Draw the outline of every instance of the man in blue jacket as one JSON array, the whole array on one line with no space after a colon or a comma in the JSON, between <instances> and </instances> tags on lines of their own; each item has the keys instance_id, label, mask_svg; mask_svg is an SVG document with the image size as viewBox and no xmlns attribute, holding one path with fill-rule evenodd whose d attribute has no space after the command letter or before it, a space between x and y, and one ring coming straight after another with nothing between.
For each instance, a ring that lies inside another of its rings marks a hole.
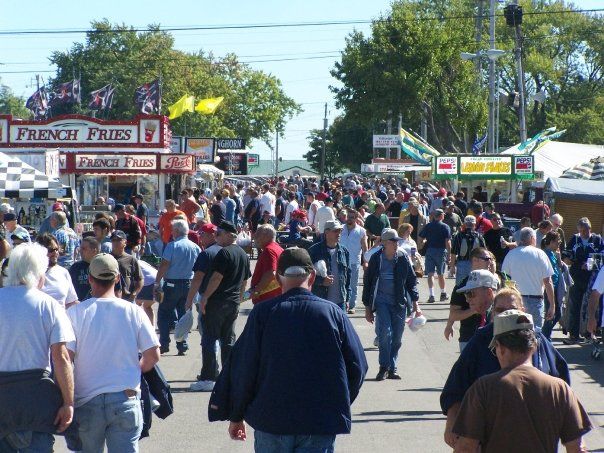
<instances>
[{"instance_id":1,"label":"man in blue jacket","mask_svg":"<svg viewBox=\"0 0 604 453\"><path fill-rule=\"evenodd\" d=\"M351 428L351 405L357 396L367 371L367 364L362 344L346 315L337 305L313 295L310 290L315 279L315 272L308 252L300 248L289 248L284 251L279 259L277 272L283 295L254 306L243 332L234 346L227 370L223 370L210 400L209 419L230 419L229 434L233 440L246 440L246 422L255 429L255 451L265 453L308 451L333 452L336 435L349 433Z\"/></svg>"},{"instance_id":2,"label":"man in blue jacket","mask_svg":"<svg viewBox=\"0 0 604 453\"><path fill-rule=\"evenodd\" d=\"M365 306L366 319L369 323L374 323L374 311L377 315L377 328L380 368L375 380L379 381L387 379L402 379L396 372L398 353L402 344L402 338L408 309L414 311L416 316L422 315L418 305L419 294L417 287L417 279L407 254L398 248L399 237L394 229L384 229L381 235L381 241L383 248L375 252L371 257L364 278L362 301Z\"/></svg>"},{"instance_id":3,"label":"man in blue jacket","mask_svg":"<svg viewBox=\"0 0 604 453\"><path fill-rule=\"evenodd\" d=\"M451 370L440 397L440 402L443 414L447 416L447 420L444 437L446 443L454 449L457 437L452 431L460 406L465 394L475 381L483 376L500 371L501 367L496 356L490 351L489 345L493 337L493 322L478 330L470 340ZM539 330L536 334L538 341L538 347L532 356L533 366L545 373L562 379L570 385L570 375L566 361ZM471 305L483 304L474 299L483 298L489 309L492 304L491 316L495 316L507 310L524 310L522 297L516 288L503 288L495 295L490 291L483 291L479 294L473 294L469 297ZM466 293L476 293L477 288L488 286L484 280L484 276L480 276L475 282L457 290ZM480 270L471 273L485 273L489 271Z\"/></svg>"},{"instance_id":4,"label":"man in blue jacket","mask_svg":"<svg viewBox=\"0 0 604 453\"><path fill-rule=\"evenodd\" d=\"M320 260L325 264L326 276L316 275L312 288L313 294L333 302L339 306L345 311L347 311L351 293L351 270L349 252L339 242L343 226L338 220L327 220L325 224L323 240L309 248L308 252L316 269Z\"/></svg>"}]
</instances>

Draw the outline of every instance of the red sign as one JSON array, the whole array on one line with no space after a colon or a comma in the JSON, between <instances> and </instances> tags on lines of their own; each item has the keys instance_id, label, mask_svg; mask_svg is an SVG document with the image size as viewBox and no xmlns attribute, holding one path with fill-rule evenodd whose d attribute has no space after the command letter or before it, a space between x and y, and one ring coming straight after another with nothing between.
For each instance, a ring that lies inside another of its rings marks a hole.
<instances>
[{"instance_id":1,"label":"red sign","mask_svg":"<svg viewBox=\"0 0 604 453\"><path fill-rule=\"evenodd\" d=\"M107 121L81 115L64 115L42 121L21 121L15 120L9 115L0 115L0 147L13 148L118 148L153 148L164 149L169 148L170 138L167 117L160 115L139 115L131 121Z\"/></svg>"},{"instance_id":2,"label":"red sign","mask_svg":"<svg viewBox=\"0 0 604 453\"><path fill-rule=\"evenodd\" d=\"M102 174L106 175L125 174L146 174L169 173L192 173L196 170L194 164L195 160L194 155L186 154L171 155L167 154L116 153L91 154L87 153L63 153L60 158L64 161L61 172L69 174Z\"/></svg>"}]
</instances>

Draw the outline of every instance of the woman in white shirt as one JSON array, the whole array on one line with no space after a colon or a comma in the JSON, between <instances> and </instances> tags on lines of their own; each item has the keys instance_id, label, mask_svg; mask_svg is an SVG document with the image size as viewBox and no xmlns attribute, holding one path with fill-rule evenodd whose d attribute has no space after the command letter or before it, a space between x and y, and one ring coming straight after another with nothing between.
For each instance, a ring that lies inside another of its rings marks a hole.
<instances>
[{"instance_id":1,"label":"woman in white shirt","mask_svg":"<svg viewBox=\"0 0 604 453\"><path fill-rule=\"evenodd\" d=\"M45 282L42 291L55 299L61 305L66 309L73 305L78 303L78 299L77 294L73 285L71 277L67 269L57 264L60 250L57 240L50 233L45 233L37 237L36 241L47 249L49 262L47 270L45 274Z\"/></svg>"},{"instance_id":2,"label":"woman in white shirt","mask_svg":"<svg viewBox=\"0 0 604 453\"><path fill-rule=\"evenodd\" d=\"M417 253L417 245L415 241L410 236L413 230L413 226L408 223L402 223L398 228L398 236L403 239L399 243L399 248L404 250L411 259L413 259Z\"/></svg>"}]
</instances>

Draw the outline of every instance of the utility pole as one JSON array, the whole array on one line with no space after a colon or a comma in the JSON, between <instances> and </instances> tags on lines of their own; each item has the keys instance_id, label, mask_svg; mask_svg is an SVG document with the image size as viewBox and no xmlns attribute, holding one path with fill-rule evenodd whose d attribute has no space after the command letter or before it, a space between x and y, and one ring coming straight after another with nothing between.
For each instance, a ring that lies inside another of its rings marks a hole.
<instances>
[{"instance_id":1,"label":"utility pole","mask_svg":"<svg viewBox=\"0 0 604 453\"><path fill-rule=\"evenodd\" d=\"M388 111L387 128L387 134L390 135L392 134L392 111L390 110ZM386 159L390 159L391 155L391 149L387 147L386 152Z\"/></svg>"},{"instance_id":2,"label":"utility pole","mask_svg":"<svg viewBox=\"0 0 604 453\"><path fill-rule=\"evenodd\" d=\"M496 66L495 59L489 58L489 112L488 143L488 153L495 154L495 88ZM489 47L491 50L495 49L495 34L496 16L495 16L497 0L490 0L489 20L490 18L489 27Z\"/></svg>"},{"instance_id":3,"label":"utility pole","mask_svg":"<svg viewBox=\"0 0 604 453\"><path fill-rule=\"evenodd\" d=\"M398 133L399 137L401 136L402 132L402 113L399 113L398 122ZM400 160L401 158L401 146L397 147L397 154L396 158Z\"/></svg>"},{"instance_id":4,"label":"utility pole","mask_svg":"<svg viewBox=\"0 0 604 453\"><path fill-rule=\"evenodd\" d=\"M422 138L426 143L427 141L427 124L428 108L428 104L424 101L422 101L422 113L421 117L420 134Z\"/></svg>"},{"instance_id":5,"label":"utility pole","mask_svg":"<svg viewBox=\"0 0 604 453\"><path fill-rule=\"evenodd\" d=\"M512 3L505 7L504 12L507 25L515 28L515 41L516 47L514 52L515 56L517 72L517 79L519 98L519 106L518 110L520 139L521 143L527 140L525 104L525 81L522 60L522 33L521 26L523 13L521 5L519 7L517 0L513 0Z\"/></svg>"},{"instance_id":6,"label":"utility pole","mask_svg":"<svg viewBox=\"0 0 604 453\"><path fill-rule=\"evenodd\" d=\"M478 3L476 19L476 31L475 38L477 45L477 49L481 49L482 35L482 26L484 10L484 0L478 0ZM478 57L475 61L477 76L478 74L478 81L480 88L482 85L481 69L482 61Z\"/></svg>"},{"instance_id":7,"label":"utility pole","mask_svg":"<svg viewBox=\"0 0 604 453\"><path fill-rule=\"evenodd\" d=\"M324 112L323 136L322 149L321 157L320 172L320 178L322 182L325 174L325 165L326 143L326 138L328 122L327 115L327 103L325 103Z\"/></svg>"},{"instance_id":8,"label":"utility pole","mask_svg":"<svg viewBox=\"0 0 604 453\"><path fill-rule=\"evenodd\" d=\"M279 174L279 130L277 129L276 133L276 137L275 156L276 156L275 161L275 178L278 178Z\"/></svg>"}]
</instances>

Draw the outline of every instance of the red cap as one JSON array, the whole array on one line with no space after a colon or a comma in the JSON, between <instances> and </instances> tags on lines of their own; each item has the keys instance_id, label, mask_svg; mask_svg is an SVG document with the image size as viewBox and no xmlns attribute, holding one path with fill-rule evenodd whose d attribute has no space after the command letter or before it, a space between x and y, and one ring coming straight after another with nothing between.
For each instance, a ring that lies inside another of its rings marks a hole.
<instances>
[{"instance_id":1,"label":"red cap","mask_svg":"<svg viewBox=\"0 0 604 453\"><path fill-rule=\"evenodd\" d=\"M52 206L52 211L63 211L64 207L62 203L57 201Z\"/></svg>"},{"instance_id":2,"label":"red cap","mask_svg":"<svg viewBox=\"0 0 604 453\"><path fill-rule=\"evenodd\" d=\"M328 195L324 192L320 192L316 194L316 199L320 201L324 201L327 197Z\"/></svg>"},{"instance_id":3,"label":"red cap","mask_svg":"<svg viewBox=\"0 0 604 453\"><path fill-rule=\"evenodd\" d=\"M200 229L201 232L208 234L215 234L217 230L217 227L214 225L210 223L205 223Z\"/></svg>"},{"instance_id":4,"label":"red cap","mask_svg":"<svg viewBox=\"0 0 604 453\"><path fill-rule=\"evenodd\" d=\"M439 193L439 195L443 196L447 194L447 192L445 188L441 188L438 193Z\"/></svg>"}]
</instances>

